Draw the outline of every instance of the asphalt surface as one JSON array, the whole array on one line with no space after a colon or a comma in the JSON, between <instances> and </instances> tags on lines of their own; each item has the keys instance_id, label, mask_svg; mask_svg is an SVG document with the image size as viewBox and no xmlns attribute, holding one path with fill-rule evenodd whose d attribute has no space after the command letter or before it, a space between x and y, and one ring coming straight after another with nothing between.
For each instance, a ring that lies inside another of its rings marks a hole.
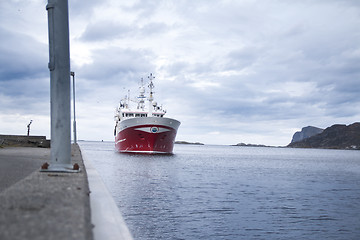
<instances>
[{"instance_id":1,"label":"asphalt surface","mask_svg":"<svg viewBox=\"0 0 360 240\"><path fill-rule=\"evenodd\" d=\"M93 238L90 210L89 189L87 175L83 163L80 150L77 145L72 145L72 163L78 163L81 169L81 173L69 173L39 172L41 165L45 162L50 162L50 149L44 148L24 148L20 147L12 148L0 148L0 240L34 239L39 240L76 239L80 239L92 240Z\"/></svg>"},{"instance_id":2,"label":"asphalt surface","mask_svg":"<svg viewBox=\"0 0 360 240\"><path fill-rule=\"evenodd\" d=\"M0 148L0 193L4 190L20 180L26 177L35 171L39 169L44 162L49 161L50 157L50 148L39 148L17 147L9 147L7 148Z\"/></svg>"}]
</instances>

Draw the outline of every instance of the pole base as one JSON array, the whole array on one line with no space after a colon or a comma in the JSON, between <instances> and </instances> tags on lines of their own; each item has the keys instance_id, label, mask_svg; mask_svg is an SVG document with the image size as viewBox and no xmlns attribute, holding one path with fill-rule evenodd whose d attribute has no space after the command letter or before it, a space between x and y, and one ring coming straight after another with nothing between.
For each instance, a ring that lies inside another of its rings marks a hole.
<instances>
[{"instance_id":1,"label":"pole base","mask_svg":"<svg viewBox=\"0 0 360 240\"><path fill-rule=\"evenodd\" d=\"M79 173L81 170L78 164L75 163L73 167L71 164L50 164L50 166L47 162L42 165L40 172L56 172L73 173Z\"/></svg>"}]
</instances>

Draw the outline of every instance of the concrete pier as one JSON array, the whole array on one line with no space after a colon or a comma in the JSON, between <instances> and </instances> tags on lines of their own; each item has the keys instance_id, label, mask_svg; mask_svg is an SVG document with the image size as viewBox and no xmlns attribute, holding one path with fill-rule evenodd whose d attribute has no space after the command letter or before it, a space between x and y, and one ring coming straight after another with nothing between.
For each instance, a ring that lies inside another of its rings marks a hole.
<instances>
[{"instance_id":1,"label":"concrete pier","mask_svg":"<svg viewBox=\"0 0 360 240\"><path fill-rule=\"evenodd\" d=\"M90 210L89 193L86 171L74 174L70 173L45 173L39 172L42 163L50 159L50 149L28 148L5 148L0 150L1 162L6 164L10 174L15 168L21 168L20 162L24 161L25 156L32 162L32 167L38 169L20 181L12 180L17 183L0 190L0 239L47 239L93 239L92 234L92 227L90 219ZM83 170L84 167L78 146L73 146L72 153L72 161L78 163Z\"/></svg>"},{"instance_id":2,"label":"concrete pier","mask_svg":"<svg viewBox=\"0 0 360 240\"><path fill-rule=\"evenodd\" d=\"M100 177L93 179L95 169L91 168L92 176L88 179L87 170L82 158L81 152L78 145L72 145L71 154L71 164L79 164L81 171L77 173L58 173L40 172L41 165L50 160L50 148L22 147L12 147L0 148L0 240L35 239L39 240L76 239L93 240L105 239L106 234L114 233L114 239L132 239L130 234L124 222L118 224L114 224L103 233L94 231L101 223L113 218L119 218L119 211L115 212L115 217L108 210L105 215L98 209L91 207L90 199L96 197L99 187L89 189L89 182L99 181ZM100 186L101 190L109 195L105 186ZM123 228L120 237L116 232Z\"/></svg>"}]
</instances>

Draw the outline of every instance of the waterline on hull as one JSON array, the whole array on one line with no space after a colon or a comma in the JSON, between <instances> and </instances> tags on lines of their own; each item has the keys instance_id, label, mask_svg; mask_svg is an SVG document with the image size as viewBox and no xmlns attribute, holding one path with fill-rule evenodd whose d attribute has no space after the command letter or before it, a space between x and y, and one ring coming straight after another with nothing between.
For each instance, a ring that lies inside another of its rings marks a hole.
<instances>
[{"instance_id":1,"label":"waterline on hull","mask_svg":"<svg viewBox=\"0 0 360 240\"><path fill-rule=\"evenodd\" d=\"M117 151L121 153L134 154L147 154L151 155L153 154L168 155L173 155L173 153L172 152L168 152L154 151L136 151L128 150L125 150L121 151Z\"/></svg>"}]
</instances>

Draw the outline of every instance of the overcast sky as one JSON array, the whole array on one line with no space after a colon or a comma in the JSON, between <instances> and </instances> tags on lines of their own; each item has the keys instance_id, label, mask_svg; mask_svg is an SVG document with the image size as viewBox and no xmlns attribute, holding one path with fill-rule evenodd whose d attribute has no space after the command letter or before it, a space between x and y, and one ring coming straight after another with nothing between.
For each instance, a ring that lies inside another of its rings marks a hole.
<instances>
[{"instance_id":1,"label":"overcast sky","mask_svg":"<svg viewBox=\"0 0 360 240\"><path fill-rule=\"evenodd\" d=\"M325 128L335 124L350 124L360 120L360 0L262 0L152 0L127 1L111 0L69 0L71 69L76 73L78 139L91 140L113 140L114 110L120 100L131 90L131 95L135 97L141 77L146 78L152 72L155 76L155 99L167 109L167 116L182 121L176 140L197 141L209 144L225 144L248 143L281 146L287 145L295 132L308 125ZM0 134L26 134L28 122L32 119L31 134L50 136L50 80L48 67L48 36L46 0L7 0L0 3Z\"/></svg>"}]
</instances>

